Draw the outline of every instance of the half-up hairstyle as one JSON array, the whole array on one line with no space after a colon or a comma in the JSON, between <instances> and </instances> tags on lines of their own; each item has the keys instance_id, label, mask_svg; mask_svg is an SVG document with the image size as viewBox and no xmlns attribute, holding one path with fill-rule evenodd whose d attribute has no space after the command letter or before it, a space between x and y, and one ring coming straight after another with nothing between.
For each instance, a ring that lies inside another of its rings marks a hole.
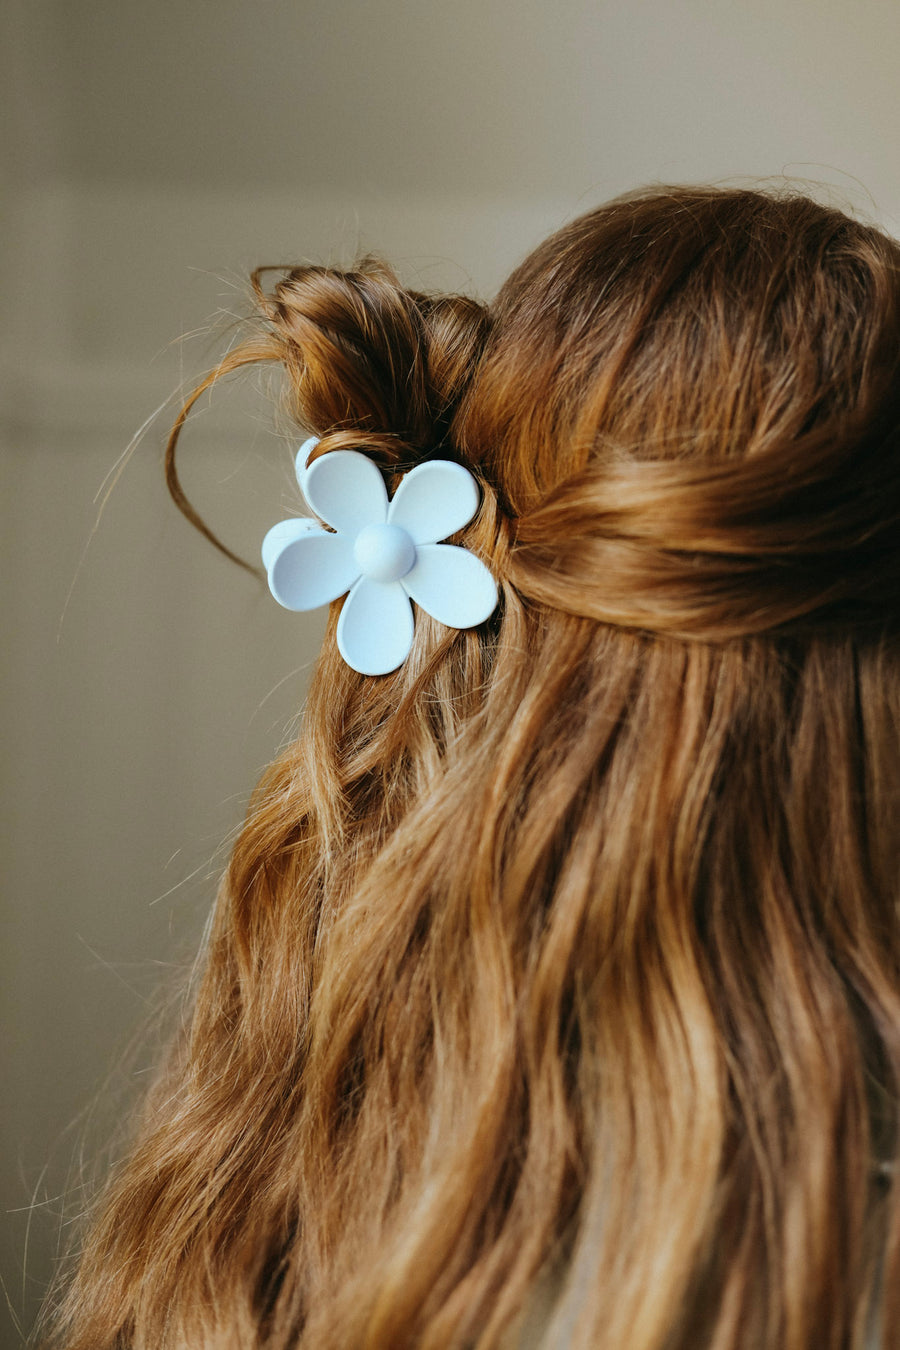
<instances>
[{"instance_id":1,"label":"half-up hairstyle","mask_svg":"<svg viewBox=\"0 0 900 1350\"><path fill-rule=\"evenodd\" d=\"M793 193L676 188L631 195L582 217L547 241L511 276L492 306L408 292L381 263L256 274L254 330L208 381L248 363L280 363L297 425L321 437L316 454L349 447L370 454L389 481L430 455L459 460L480 479L482 509L460 538L500 579L501 608L478 630L450 631L418 611L411 657L390 676L358 676L338 656L333 609L298 737L262 777L224 879L187 1030L175 1046L90 1222L53 1342L69 1350L387 1350L538 1345L597 1350L851 1350L900 1346L900 1206L895 1187L900 1079L900 652L900 247L876 229ZM209 534L178 486L174 446L193 398L173 430L166 466L175 501Z\"/></svg>"}]
</instances>

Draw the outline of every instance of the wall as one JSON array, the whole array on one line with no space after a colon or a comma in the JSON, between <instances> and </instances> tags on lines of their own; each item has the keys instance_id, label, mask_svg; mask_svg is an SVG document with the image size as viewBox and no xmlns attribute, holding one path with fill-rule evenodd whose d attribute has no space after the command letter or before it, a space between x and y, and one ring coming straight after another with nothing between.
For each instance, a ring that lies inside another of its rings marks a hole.
<instances>
[{"instance_id":1,"label":"wall","mask_svg":"<svg viewBox=\"0 0 900 1350\"><path fill-rule=\"evenodd\" d=\"M173 390L205 369L231 338L227 324L245 309L244 277L254 263L305 258L341 262L370 247L387 252L418 287L458 287L488 296L517 259L551 229L591 205L640 182L789 174L822 180L891 227L900 216L900 111L894 66L900 11L890 0L736 4L697 0L630 0L622 3L528 0L331 0L199 1L7 0L1 44L5 111L0 424L4 747L2 998L4 1002L3 1272L9 1303L8 1344L27 1326L79 1203L77 1156L85 1128L88 1154L146 1068L146 1054L128 1069L114 1069L159 987L190 963L228 846L255 777L288 732L321 631L321 616L291 617L190 531L164 497L159 452ZM234 547L252 557L267 526L297 505L290 470L292 438L273 424L271 399L251 381L205 404L185 442L185 482L203 511Z\"/></svg>"}]
</instances>

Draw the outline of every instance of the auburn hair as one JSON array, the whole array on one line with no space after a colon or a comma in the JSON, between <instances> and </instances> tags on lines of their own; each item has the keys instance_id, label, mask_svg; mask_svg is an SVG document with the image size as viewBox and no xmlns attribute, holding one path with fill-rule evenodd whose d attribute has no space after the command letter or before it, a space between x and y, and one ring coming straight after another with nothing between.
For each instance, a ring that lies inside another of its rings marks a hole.
<instances>
[{"instance_id":1,"label":"auburn hair","mask_svg":"<svg viewBox=\"0 0 900 1350\"><path fill-rule=\"evenodd\" d=\"M307 266L254 275L256 314L248 335L189 400L171 436L166 465L175 501L209 535L178 483L174 445L193 400L218 377L255 362L281 364L295 421L321 438L316 454L348 446L372 456L389 481L430 455L458 459L480 479L482 508L460 538L499 578L501 608L477 630L448 630L419 611L411 657L392 675L370 679L346 667L335 648L336 601L297 736L260 780L221 887L191 1014L96 1205L51 1340L67 1350L326 1350L547 1345L610 1350L838 1350L900 1346L900 1203L895 1188L900 1077L900 653L900 247L880 230L794 192L700 187L640 191L588 213L547 240L511 275L492 305L410 291L377 259L349 271Z\"/></svg>"}]
</instances>

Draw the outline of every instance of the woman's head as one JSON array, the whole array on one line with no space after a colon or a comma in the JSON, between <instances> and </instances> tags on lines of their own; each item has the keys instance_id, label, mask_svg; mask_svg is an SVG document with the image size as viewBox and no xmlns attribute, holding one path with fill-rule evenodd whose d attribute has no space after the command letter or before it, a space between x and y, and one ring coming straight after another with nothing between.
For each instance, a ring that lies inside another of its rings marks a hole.
<instances>
[{"instance_id":1,"label":"woman's head","mask_svg":"<svg viewBox=\"0 0 900 1350\"><path fill-rule=\"evenodd\" d=\"M411 656L393 676L364 677L342 665L330 621L300 735L262 779L224 881L191 1026L96 1224L69 1304L80 1347L110 1345L123 1330L139 1344L499 1345L550 1271L550 1343L631 1348L859 1346L880 1262L899 1273L900 1205L881 1199L879 1160L896 1159L900 1039L900 937L897 922L900 679L896 638L900 573L900 248L880 232L796 195L674 188L630 196L584 216L546 242L511 276L492 306L408 292L382 264L287 270L268 292L256 275L257 330L216 373L259 361L281 362L295 419L321 438L317 450L362 449L393 479L425 457L458 458L481 478L483 509L462 537L500 579L502 606L482 628L457 633L418 613ZM169 485L188 515L173 461L181 414L168 453ZM898 1279L886 1278L886 1315L896 1324Z\"/></svg>"}]
</instances>

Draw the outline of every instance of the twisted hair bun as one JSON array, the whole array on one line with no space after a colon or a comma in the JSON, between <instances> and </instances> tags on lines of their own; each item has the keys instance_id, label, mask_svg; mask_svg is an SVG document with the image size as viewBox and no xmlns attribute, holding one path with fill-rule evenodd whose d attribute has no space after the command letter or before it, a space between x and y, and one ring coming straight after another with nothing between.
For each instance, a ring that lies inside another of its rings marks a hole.
<instances>
[{"instance_id":1,"label":"twisted hair bun","mask_svg":"<svg viewBox=\"0 0 900 1350\"><path fill-rule=\"evenodd\" d=\"M274 363L286 370L289 410L299 424L321 438L316 454L345 447L367 451L385 468L408 469L426 455L457 455L448 437L458 406L476 368L490 325L489 310L476 300L461 295L430 296L406 289L386 263L366 257L352 271L320 266L257 268L250 280L259 311L255 334L226 356L186 399L170 432L165 453L165 476L171 496L186 518L224 554L242 566L250 566L215 535L183 490L175 456L183 427L197 400L222 377L250 364ZM263 286L264 275L273 271L282 273L269 294Z\"/></svg>"},{"instance_id":2,"label":"twisted hair bun","mask_svg":"<svg viewBox=\"0 0 900 1350\"><path fill-rule=\"evenodd\" d=\"M253 277L254 289L268 318L289 376L296 418L322 437L336 437L354 447L378 450L391 462L405 464L427 452L446 451L448 431L459 402L477 364L489 326L488 310L476 301L462 296L430 297L404 288L386 263L367 257L351 272L311 266L292 269L276 283L269 297L262 291L259 271ZM330 439L320 450L338 447L338 439Z\"/></svg>"},{"instance_id":3,"label":"twisted hair bun","mask_svg":"<svg viewBox=\"0 0 900 1350\"><path fill-rule=\"evenodd\" d=\"M782 443L760 454L707 465L689 461L594 463L566 481L519 521L507 575L523 596L586 618L689 639L725 640L763 632L896 626L900 605L900 477L897 465L897 388L889 395L895 421L873 427L866 418L841 418L791 443L789 458Z\"/></svg>"}]
</instances>

